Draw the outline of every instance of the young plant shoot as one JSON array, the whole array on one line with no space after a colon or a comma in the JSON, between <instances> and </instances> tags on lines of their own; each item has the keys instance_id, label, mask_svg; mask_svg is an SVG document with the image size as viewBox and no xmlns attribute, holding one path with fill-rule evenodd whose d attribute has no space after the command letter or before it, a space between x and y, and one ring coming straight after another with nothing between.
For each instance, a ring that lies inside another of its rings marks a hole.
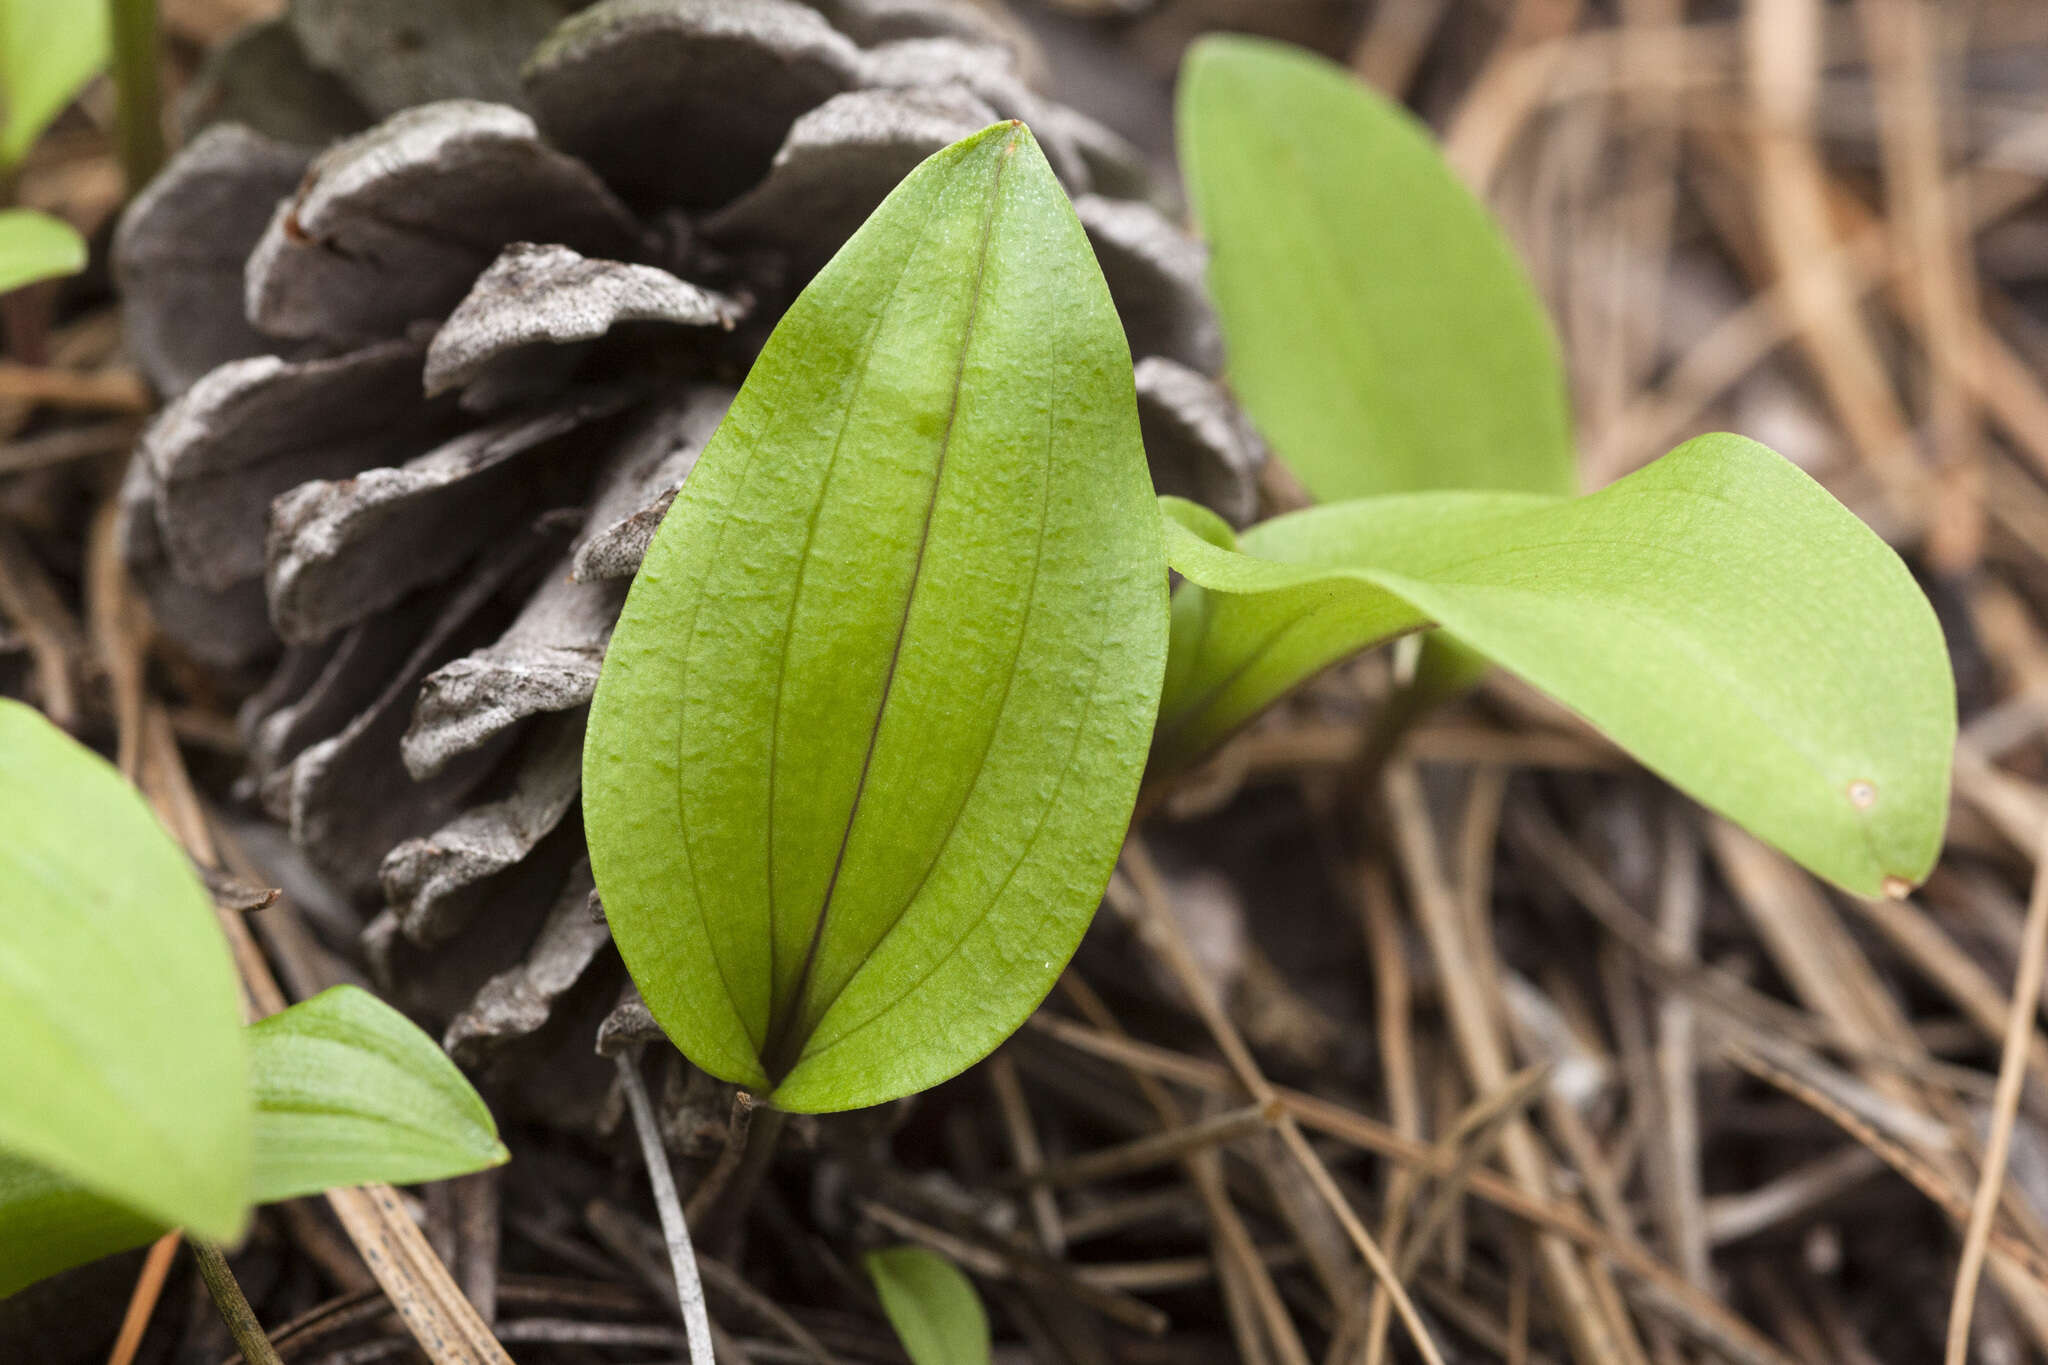
<instances>
[{"instance_id":1,"label":"young plant shoot","mask_svg":"<svg viewBox=\"0 0 2048 1365\"><path fill-rule=\"evenodd\" d=\"M507 1159L488 1110L435 1042L388 1005L355 987L339 986L243 1028L233 966L209 893L138 795L111 767L20 702L0 702L0 880L10 891L0 924L0 1035L10 1042L0 1053L0 1297L59 1270L153 1239L172 1226L206 1242L232 1242L246 1226L251 1206L366 1182L420 1182L479 1170Z\"/></svg>"},{"instance_id":2,"label":"young plant shoot","mask_svg":"<svg viewBox=\"0 0 2048 1365\"><path fill-rule=\"evenodd\" d=\"M594 872L613 935L654 1016L696 1065L795 1111L879 1104L953 1076L1013 1032L1051 987L1093 913L1123 838L1144 764L1166 655L1167 595L1159 515L1149 487L1126 341L1083 231L1029 130L1000 123L935 155L911 174L812 282L781 322L654 538L607 652L585 745L584 812Z\"/></svg>"},{"instance_id":3,"label":"young plant shoot","mask_svg":"<svg viewBox=\"0 0 2048 1365\"><path fill-rule=\"evenodd\" d=\"M1028 131L1000 124L936 154L906 180L791 307L655 538L605 659L585 751L585 816L594 869L615 938L654 1015L694 1063L792 1110L882 1103L952 1076L1008 1036L1044 995L1085 929L1125 832L1140 774L1167 782L1321 669L1364 648L1428 630L1440 680L1462 683L1495 662L1545 690L1678 786L1856 895L1897 894L1927 875L1940 846L1955 725L1954 688L1935 617L1895 553L1806 475L1753 441L1704 435L1603 491L1574 499L1570 429L1554 341L1512 250L1411 119L1321 60L1262 41L1211 38L1197 48L1182 86L1181 133L1236 389L1279 453L1324 505L1233 534L1215 514L1176 499L1148 498L1126 347L1086 240ZM1168 566L1182 582L1166 628Z\"/></svg>"},{"instance_id":4,"label":"young plant shoot","mask_svg":"<svg viewBox=\"0 0 2048 1365\"><path fill-rule=\"evenodd\" d=\"M922 1246L904 1245L867 1253L862 1261L883 1309L913 1365L987 1365L991 1357L991 1334L986 1312L968 1277L952 1262Z\"/></svg>"},{"instance_id":5,"label":"young plant shoot","mask_svg":"<svg viewBox=\"0 0 2048 1365\"><path fill-rule=\"evenodd\" d=\"M1156 776L1185 767L1315 672L1358 649L1419 628L1461 644L1437 678L1476 679L1466 660L1506 666L1579 713L1680 788L1856 894L1898 893L1925 877L1940 849L1955 728L1954 686L1938 624L1898 556L1819 486L1761 445L1731 436L1701 437L1610 488L1575 502L1565 386L1548 324L1509 244L1410 115L1314 54L1253 38L1207 37L1190 52L1179 93L1179 133L1193 201L1211 250L1210 283L1227 341L1232 385L1255 422L1318 499L1391 493L1276 519L1236 540L1198 507L1175 505L1168 560L1189 580L1174 600L1174 643L1153 762Z\"/></svg>"}]
</instances>

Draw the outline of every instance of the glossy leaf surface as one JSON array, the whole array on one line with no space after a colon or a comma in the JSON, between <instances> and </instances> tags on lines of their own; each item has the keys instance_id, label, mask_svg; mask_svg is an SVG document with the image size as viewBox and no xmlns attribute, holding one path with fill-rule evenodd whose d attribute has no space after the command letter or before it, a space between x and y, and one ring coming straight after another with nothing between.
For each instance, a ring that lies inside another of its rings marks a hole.
<instances>
[{"instance_id":1,"label":"glossy leaf surface","mask_svg":"<svg viewBox=\"0 0 2048 1365\"><path fill-rule=\"evenodd\" d=\"M1158 509L1150 497L1126 344L1084 233L1029 132L1000 124L936 154L910 175L807 288L779 325L652 543L608 650L585 747L584 813L595 872L613 934L654 1015L694 1063L795 1110L876 1104L943 1080L986 1054L1036 1006L1075 947L1104 887L1135 797L1163 670L1167 612Z\"/></svg>"},{"instance_id":2,"label":"glossy leaf surface","mask_svg":"<svg viewBox=\"0 0 2048 1365\"><path fill-rule=\"evenodd\" d=\"M73 274L83 270L87 262L87 247L83 238L64 221L31 209L0 210L0 294L42 280Z\"/></svg>"},{"instance_id":3,"label":"glossy leaf surface","mask_svg":"<svg viewBox=\"0 0 2048 1365\"><path fill-rule=\"evenodd\" d=\"M503 1163L508 1158L487 1107L438 1044L391 1006L355 986L337 986L248 1028L255 1107L255 1148L251 1200L259 1204L367 1182L408 1184L448 1178Z\"/></svg>"},{"instance_id":4,"label":"glossy leaf surface","mask_svg":"<svg viewBox=\"0 0 2048 1365\"><path fill-rule=\"evenodd\" d=\"M913 1365L986 1365L991 1357L991 1334L984 1307L966 1275L945 1258L920 1246L906 1245L867 1254L862 1260L889 1319Z\"/></svg>"},{"instance_id":5,"label":"glossy leaf surface","mask_svg":"<svg viewBox=\"0 0 2048 1365\"><path fill-rule=\"evenodd\" d=\"M25 705L0 699L0 895L0 1148L149 1216L223 1242L238 1236L244 1220L251 1147L247 1069L234 972L210 898L189 863L138 795L112 768Z\"/></svg>"},{"instance_id":6,"label":"glossy leaf surface","mask_svg":"<svg viewBox=\"0 0 2048 1365\"><path fill-rule=\"evenodd\" d=\"M1566 392L1554 339L1535 290L1488 210L1456 179L1423 125L1328 61L1294 47L1252 38L1213 35L1190 49L1178 94L1178 137L1189 194L1211 253L1208 276L1225 337L1228 380L1254 423L1319 501L1444 488L1572 492L1574 461Z\"/></svg>"},{"instance_id":7,"label":"glossy leaf surface","mask_svg":"<svg viewBox=\"0 0 2048 1365\"><path fill-rule=\"evenodd\" d=\"M1362 648L1433 623L1571 707L1672 783L1850 891L1869 896L1921 880L1941 844L1956 723L1954 689L1940 628L1909 572L1883 542L1804 473L1760 445L1736 436L1702 436L1605 490L1575 500L1513 493L1406 494L1316 508L1258 525L1233 549L1227 526L1191 503L1169 505L1168 561L1190 581L1174 600L1174 646L1154 760L1165 771L1192 760L1315 671Z\"/></svg>"},{"instance_id":8,"label":"glossy leaf surface","mask_svg":"<svg viewBox=\"0 0 2048 1365\"><path fill-rule=\"evenodd\" d=\"M70 102L83 84L107 62L109 40L108 5L100 0L0 0L0 131L0 166L10 167L17 163L52 119Z\"/></svg>"}]
</instances>

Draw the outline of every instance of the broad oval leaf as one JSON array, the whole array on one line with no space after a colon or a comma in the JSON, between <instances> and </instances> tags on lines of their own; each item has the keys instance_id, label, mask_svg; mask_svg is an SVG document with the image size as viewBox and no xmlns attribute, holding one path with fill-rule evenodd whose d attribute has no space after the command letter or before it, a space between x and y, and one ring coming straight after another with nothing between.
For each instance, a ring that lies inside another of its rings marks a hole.
<instances>
[{"instance_id":1,"label":"broad oval leaf","mask_svg":"<svg viewBox=\"0 0 2048 1365\"><path fill-rule=\"evenodd\" d=\"M487 1107L439 1045L398 1011L364 990L340 985L249 1026L249 1039L255 1106L255 1145L250 1200L267 1203L339 1187L374 1182L406 1184L449 1178L504 1163L508 1158Z\"/></svg>"},{"instance_id":2,"label":"broad oval leaf","mask_svg":"<svg viewBox=\"0 0 2048 1365\"><path fill-rule=\"evenodd\" d=\"M920 1246L905 1245L866 1254L862 1261L889 1320L913 1365L986 1365L991 1358L991 1332L984 1308L969 1278L949 1260Z\"/></svg>"},{"instance_id":3,"label":"broad oval leaf","mask_svg":"<svg viewBox=\"0 0 2048 1365\"><path fill-rule=\"evenodd\" d=\"M1168 561L1189 580L1174 601L1175 645L1154 760L1165 771L1190 761L1318 669L1359 649L1425 626L1438 625L1571 707L1672 783L1853 893L1870 896L1919 882L1941 845L1956 723L1954 689L1940 627L1904 565L1877 536L1801 471L1757 443L1723 434L1700 437L1604 490L1575 500L1514 493L1413 494L1355 501L1284 516L1251 529L1236 549L1223 523L1189 503L1170 505Z\"/></svg>"},{"instance_id":4,"label":"broad oval leaf","mask_svg":"<svg viewBox=\"0 0 2048 1365\"><path fill-rule=\"evenodd\" d=\"M107 62L109 43L109 5L98 0L0 0L0 143L0 169L18 163L50 121L70 102L83 84Z\"/></svg>"},{"instance_id":5,"label":"broad oval leaf","mask_svg":"<svg viewBox=\"0 0 2048 1365\"><path fill-rule=\"evenodd\" d=\"M1228 378L1250 417L1312 494L1321 501L1442 488L1574 491L1574 459L1565 385L1548 321L1524 270L1486 208L1454 176L1423 125L1325 59L1282 43L1214 35L1195 44L1185 61L1178 97L1178 142L1192 203L1210 251L1208 277L1226 342Z\"/></svg>"},{"instance_id":6,"label":"broad oval leaf","mask_svg":"<svg viewBox=\"0 0 2048 1365\"><path fill-rule=\"evenodd\" d=\"M44 213L22 209L0 210L0 294L43 280L74 274L84 269L87 262L87 247L83 238L67 223Z\"/></svg>"},{"instance_id":7,"label":"broad oval leaf","mask_svg":"<svg viewBox=\"0 0 2048 1365\"><path fill-rule=\"evenodd\" d=\"M657 1020L695 1064L799 1111L880 1103L940 1081L980 1058L1018 1025L1052 985L1097 905L1133 805L1163 672L1167 609L1159 515L1150 493L1124 336L1080 225L1027 129L999 124L932 156L903 182L788 310L653 541L608 650L585 744L584 811L594 870L615 940Z\"/></svg>"},{"instance_id":8,"label":"broad oval leaf","mask_svg":"<svg viewBox=\"0 0 2048 1365\"><path fill-rule=\"evenodd\" d=\"M151 1217L221 1242L240 1235L251 1153L247 1066L234 970L209 897L190 865L138 795L111 767L20 702L0 700L0 892L0 1149Z\"/></svg>"}]
</instances>

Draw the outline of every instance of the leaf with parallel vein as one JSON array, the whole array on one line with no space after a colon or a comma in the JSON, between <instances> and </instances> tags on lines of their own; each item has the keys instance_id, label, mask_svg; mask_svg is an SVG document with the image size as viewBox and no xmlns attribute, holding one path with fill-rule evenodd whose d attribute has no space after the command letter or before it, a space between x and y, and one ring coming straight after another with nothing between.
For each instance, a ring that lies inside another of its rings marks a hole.
<instances>
[{"instance_id":1,"label":"leaf with parallel vein","mask_svg":"<svg viewBox=\"0 0 2048 1365\"><path fill-rule=\"evenodd\" d=\"M1160 531L1140 443L1128 347L1083 231L1028 130L996 125L933 156L909 176L807 288L781 322L652 543L607 652L585 745L585 818L595 875L615 938L655 1017L697 1065L800 1111L844 1108L890 1100L953 1075L1007 1037L1050 988L1097 904L1134 801L1164 664L1166 602Z\"/></svg>"},{"instance_id":2,"label":"leaf with parallel vein","mask_svg":"<svg viewBox=\"0 0 2048 1365\"><path fill-rule=\"evenodd\" d=\"M1956 724L1955 692L1941 629L1903 562L1867 527L1800 470L1758 443L1719 433L1698 438L1601 491L1575 500L1528 493L1438 492L1357 499L1272 519L1239 537L1204 508L1169 498L1168 562L1187 580L1173 600L1173 647L1152 763L1159 776L1185 767L1305 679L1346 656L1409 632L1437 626L1572 708L1668 780L1848 890L1867 896L1900 891L1926 876L1941 845Z\"/></svg>"}]
</instances>

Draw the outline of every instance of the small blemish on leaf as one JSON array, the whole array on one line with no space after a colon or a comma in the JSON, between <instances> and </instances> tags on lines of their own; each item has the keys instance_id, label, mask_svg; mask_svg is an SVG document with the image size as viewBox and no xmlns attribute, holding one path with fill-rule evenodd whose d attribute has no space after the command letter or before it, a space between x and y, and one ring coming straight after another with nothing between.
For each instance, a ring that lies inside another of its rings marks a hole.
<instances>
[{"instance_id":1,"label":"small blemish on leaf","mask_svg":"<svg viewBox=\"0 0 2048 1365\"><path fill-rule=\"evenodd\" d=\"M1849 783L1847 791L1851 802L1858 810L1869 810L1877 801L1877 790L1874 784L1866 780L1858 779Z\"/></svg>"},{"instance_id":2,"label":"small blemish on leaf","mask_svg":"<svg viewBox=\"0 0 2048 1365\"><path fill-rule=\"evenodd\" d=\"M1913 889L1913 884L1904 878L1890 874L1882 880L1881 888L1885 896L1890 899L1901 900L1907 897Z\"/></svg>"}]
</instances>

